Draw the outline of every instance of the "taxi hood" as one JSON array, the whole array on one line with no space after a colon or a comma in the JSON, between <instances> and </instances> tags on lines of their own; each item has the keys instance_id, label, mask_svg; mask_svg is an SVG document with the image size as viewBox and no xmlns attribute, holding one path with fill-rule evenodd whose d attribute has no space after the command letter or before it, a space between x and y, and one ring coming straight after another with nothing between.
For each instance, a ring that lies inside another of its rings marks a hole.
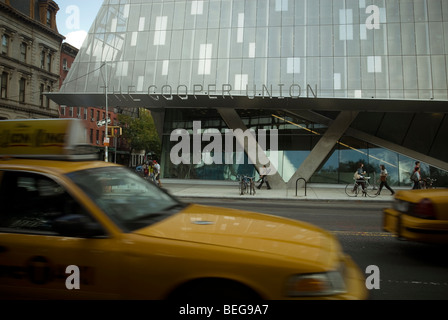
<instances>
[{"instance_id":1,"label":"taxi hood","mask_svg":"<svg viewBox=\"0 0 448 320\"><path fill-rule=\"evenodd\" d=\"M134 231L134 234L183 241L219 246L234 248L242 250L256 251L260 253L270 254L287 259L294 259L307 260L312 264L317 263L321 265L330 265L338 259L341 252L341 248L338 241L329 233L313 225L295 220L240 210L192 204L180 212L169 218L148 227Z\"/></svg>"}]
</instances>

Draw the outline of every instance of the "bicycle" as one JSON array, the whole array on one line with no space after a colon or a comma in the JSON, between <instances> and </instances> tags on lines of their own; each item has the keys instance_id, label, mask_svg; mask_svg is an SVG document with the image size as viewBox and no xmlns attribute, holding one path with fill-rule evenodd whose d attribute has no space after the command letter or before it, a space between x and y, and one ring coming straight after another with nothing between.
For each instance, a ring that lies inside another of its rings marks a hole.
<instances>
[{"instance_id":1,"label":"bicycle","mask_svg":"<svg viewBox=\"0 0 448 320\"><path fill-rule=\"evenodd\" d=\"M255 195L256 191L255 190L255 177L250 177L243 175L245 176L238 176L239 182L239 191L240 195L244 195L246 193L250 193L251 195Z\"/></svg>"},{"instance_id":2,"label":"bicycle","mask_svg":"<svg viewBox=\"0 0 448 320\"><path fill-rule=\"evenodd\" d=\"M378 196L378 192L376 187L375 186L370 184L369 181L370 177L364 177L364 179L356 180L355 179L353 183L348 183L345 188L345 193L350 197L357 197L360 192L361 192L364 197L368 196L373 198ZM363 191L362 184L364 184L364 189Z\"/></svg>"},{"instance_id":3,"label":"bicycle","mask_svg":"<svg viewBox=\"0 0 448 320\"><path fill-rule=\"evenodd\" d=\"M435 181L436 183L437 179L425 178L421 180L421 188L424 189L433 189L435 188L434 183Z\"/></svg>"}]
</instances>

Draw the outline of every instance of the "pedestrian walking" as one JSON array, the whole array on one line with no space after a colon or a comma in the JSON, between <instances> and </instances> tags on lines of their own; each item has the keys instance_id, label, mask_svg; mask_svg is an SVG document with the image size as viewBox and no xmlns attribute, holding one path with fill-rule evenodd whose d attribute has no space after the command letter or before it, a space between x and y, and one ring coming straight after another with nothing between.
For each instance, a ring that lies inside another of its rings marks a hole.
<instances>
[{"instance_id":1,"label":"pedestrian walking","mask_svg":"<svg viewBox=\"0 0 448 320\"><path fill-rule=\"evenodd\" d=\"M384 165L380 165L381 172L380 173L380 185L377 194L380 195L382 188L385 187L391 192L391 196L395 194L395 191L389 186L387 181L388 173Z\"/></svg>"},{"instance_id":2,"label":"pedestrian walking","mask_svg":"<svg viewBox=\"0 0 448 320\"><path fill-rule=\"evenodd\" d=\"M268 174L269 176L270 171L271 170L267 168L264 164L260 171L260 176L261 182L257 188L257 189L261 189L263 183L267 183L266 184L268 190L272 189L267 179Z\"/></svg>"},{"instance_id":3,"label":"pedestrian walking","mask_svg":"<svg viewBox=\"0 0 448 320\"><path fill-rule=\"evenodd\" d=\"M149 166L149 181L150 181L154 183L156 182L154 172L154 165L153 161L150 161Z\"/></svg>"},{"instance_id":4,"label":"pedestrian walking","mask_svg":"<svg viewBox=\"0 0 448 320\"><path fill-rule=\"evenodd\" d=\"M159 163L156 163L158 162L154 160L153 163L153 168L155 179L156 180L159 187L163 186L162 185L160 179L160 170L161 168Z\"/></svg>"},{"instance_id":5,"label":"pedestrian walking","mask_svg":"<svg viewBox=\"0 0 448 320\"><path fill-rule=\"evenodd\" d=\"M413 182L413 190L420 189L421 189L421 186L420 186L422 178L421 180L420 166L416 166L412 175L411 174L411 179Z\"/></svg>"}]
</instances>

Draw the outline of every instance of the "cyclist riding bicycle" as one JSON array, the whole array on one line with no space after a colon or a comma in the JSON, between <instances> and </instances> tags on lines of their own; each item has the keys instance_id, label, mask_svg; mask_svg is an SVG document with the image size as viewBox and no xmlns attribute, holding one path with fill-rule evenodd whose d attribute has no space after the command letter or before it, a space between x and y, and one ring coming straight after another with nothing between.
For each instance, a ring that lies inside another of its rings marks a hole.
<instances>
[{"instance_id":1,"label":"cyclist riding bicycle","mask_svg":"<svg viewBox=\"0 0 448 320\"><path fill-rule=\"evenodd\" d=\"M358 168L354 175L354 179L355 179L357 183L361 185L364 194L366 192L365 187L366 189L365 176L366 172L364 171L363 170L364 165L363 163L359 163L358 166ZM356 189L356 185L355 183L355 187ZM353 191L355 191L354 189Z\"/></svg>"}]
</instances>

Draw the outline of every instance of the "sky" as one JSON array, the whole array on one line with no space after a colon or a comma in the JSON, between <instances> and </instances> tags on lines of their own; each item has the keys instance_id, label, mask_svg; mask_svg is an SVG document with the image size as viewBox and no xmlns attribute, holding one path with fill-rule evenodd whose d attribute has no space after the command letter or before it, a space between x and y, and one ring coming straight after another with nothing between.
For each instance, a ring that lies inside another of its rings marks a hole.
<instances>
[{"instance_id":1,"label":"sky","mask_svg":"<svg viewBox=\"0 0 448 320\"><path fill-rule=\"evenodd\" d=\"M58 32L66 37L65 42L79 49L81 46L103 2L103 0L55 0L59 7L59 10L56 17L57 19Z\"/></svg>"}]
</instances>

